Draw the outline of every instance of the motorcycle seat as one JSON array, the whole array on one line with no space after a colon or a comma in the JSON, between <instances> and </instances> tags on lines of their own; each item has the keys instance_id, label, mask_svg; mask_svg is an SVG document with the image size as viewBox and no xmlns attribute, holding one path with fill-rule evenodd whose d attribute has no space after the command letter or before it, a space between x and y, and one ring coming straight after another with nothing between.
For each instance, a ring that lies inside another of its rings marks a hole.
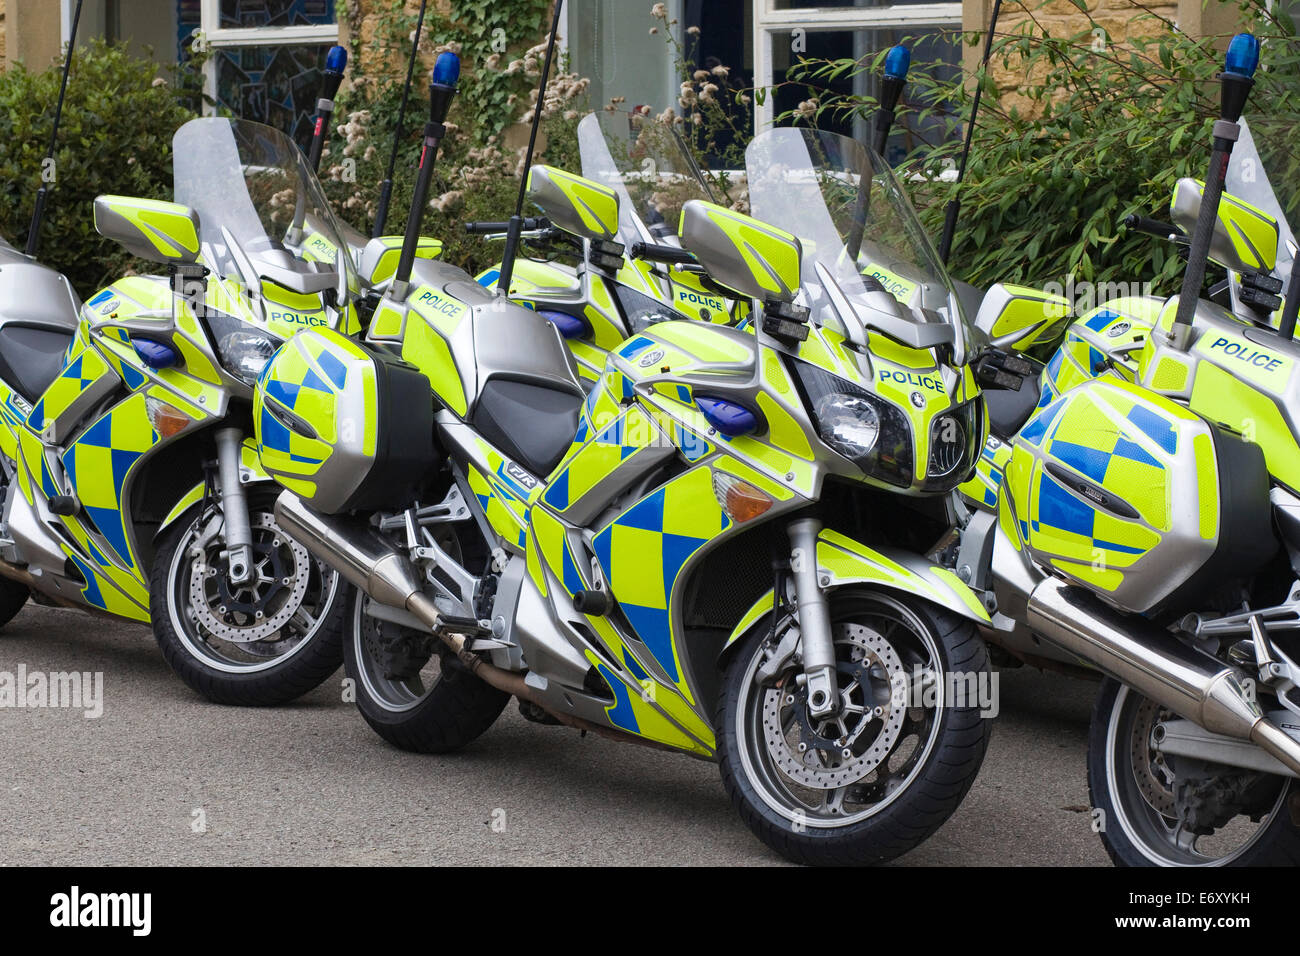
<instances>
[{"instance_id":1,"label":"motorcycle seat","mask_svg":"<svg viewBox=\"0 0 1300 956\"><path fill-rule=\"evenodd\" d=\"M1037 407L1041 392L1041 364L1027 359L1034 365L1034 375L1024 378L1020 390L1000 389L988 389L984 393L988 410L991 430L994 436L1003 440L1008 440L1016 435Z\"/></svg>"},{"instance_id":2,"label":"motorcycle seat","mask_svg":"<svg viewBox=\"0 0 1300 956\"><path fill-rule=\"evenodd\" d=\"M523 381L497 377L488 381L480 394L473 416L473 424L486 439L536 477L548 476L572 444L576 432L584 396L567 388L552 388L534 381Z\"/></svg>"}]
</instances>

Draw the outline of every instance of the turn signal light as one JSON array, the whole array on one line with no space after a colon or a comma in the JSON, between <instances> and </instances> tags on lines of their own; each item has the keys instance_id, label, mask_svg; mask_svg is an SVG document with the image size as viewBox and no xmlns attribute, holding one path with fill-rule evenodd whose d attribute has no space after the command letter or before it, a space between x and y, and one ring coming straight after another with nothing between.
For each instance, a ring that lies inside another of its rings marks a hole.
<instances>
[{"instance_id":1,"label":"turn signal light","mask_svg":"<svg viewBox=\"0 0 1300 956\"><path fill-rule=\"evenodd\" d=\"M151 397L146 397L146 404L150 421L153 427L161 438L168 438L182 431L191 423L192 419L188 415L171 405Z\"/></svg>"},{"instance_id":2,"label":"turn signal light","mask_svg":"<svg viewBox=\"0 0 1300 956\"><path fill-rule=\"evenodd\" d=\"M742 523L761 516L771 508L773 501L771 496L749 483L726 473L715 471L713 475L713 490L718 503L730 518L737 523Z\"/></svg>"}]
</instances>

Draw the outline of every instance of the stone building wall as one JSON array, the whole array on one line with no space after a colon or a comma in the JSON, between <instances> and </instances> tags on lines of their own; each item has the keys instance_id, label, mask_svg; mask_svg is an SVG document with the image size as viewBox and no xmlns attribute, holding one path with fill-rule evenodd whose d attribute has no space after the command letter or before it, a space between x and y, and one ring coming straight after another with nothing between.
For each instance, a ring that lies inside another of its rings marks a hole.
<instances>
[{"instance_id":1,"label":"stone building wall","mask_svg":"<svg viewBox=\"0 0 1300 956\"><path fill-rule=\"evenodd\" d=\"M1239 24L1239 12L1235 3L1222 0L1153 0L1139 5L1132 0L1087 0L1088 14L1083 13L1072 0L1003 0L996 31L997 36L1017 33L1031 24L1054 37L1067 38L1091 30L1090 18L1106 31L1104 42L1122 45L1127 38L1159 35L1173 24L1184 33L1220 37L1223 48ZM990 66L1004 105L1016 105L1015 89L1035 79L1013 61L1005 63L996 55ZM965 0L963 7L963 31L986 33L994 0ZM979 45L964 47L964 66L971 77L979 67L983 46Z\"/></svg>"}]
</instances>

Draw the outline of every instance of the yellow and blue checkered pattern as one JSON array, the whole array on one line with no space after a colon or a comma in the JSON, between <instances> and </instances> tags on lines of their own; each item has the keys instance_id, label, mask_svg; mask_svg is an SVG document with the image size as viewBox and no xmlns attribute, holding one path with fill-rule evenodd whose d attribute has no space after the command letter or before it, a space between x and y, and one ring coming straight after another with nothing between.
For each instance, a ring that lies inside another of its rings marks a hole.
<instances>
[{"instance_id":1,"label":"yellow and blue checkered pattern","mask_svg":"<svg viewBox=\"0 0 1300 956\"><path fill-rule=\"evenodd\" d=\"M123 514L123 493L130 471L139 459L157 443L159 437L151 424L143 394L137 393L118 405L91 425L62 455L64 471L82 506L84 515L90 519L125 567L134 568L135 563Z\"/></svg>"},{"instance_id":2,"label":"yellow and blue checkered pattern","mask_svg":"<svg viewBox=\"0 0 1300 956\"><path fill-rule=\"evenodd\" d=\"M28 418L28 426L39 433L50 423L55 421L93 384L112 372L100 354L92 349L82 349L61 371L37 402Z\"/></svg>"},{"instance_id":3,"label":"yellow and blue checkered pattern","mask_svg":"<svg viewBox=\"0 0 1300 956\"><path fill-rule=\"evenodd\" d=\"M1036 552L1075 576L1111 591L1124 581L1123 571L1160 543L1162 533L1170 531L1173 478L1170 468L1179 450L1181 421L1152 401L1140 401L1134 393L1099 382L1065 396L1035 414L1022 430L1005 477L1015 509L1021 538ZM1099 506L1049 472L1047 463L1065 466L1106 499L1107 507ZM1133 517L1120 517L1129 510Z\"/></svg>"},{"instance_id":4,"label":"yellow and blue checkered pattern","mask_svg":"<svg viewBox=\"0 0 1300 956\"><path fill-rule=\"evenodd\" d=\"M720 508L712 488L712 471L706 466L697 466L648 495L601 530L592 544L621 609L638 636L667 674L680 686L683 680L675 648L670 608L674 589L682 583L682 572L687 563L702 548L731 526L731 521Z\"/></svg>"},{"instance_id":5,"label":"yellow and blue checkered pattern","mask_svg":"<svg viewBox=\"0 0 1300 956\"><path fill-rule=\"evenodd\" d=\"M316 475L331 453L331 443L338 441L339 394L347 384L348 370L346 365L332 350L334 332L328 340L319 330L296 337L279 350L263 371L255 395L254 421L259 455L264 467L293 490L310 495L316 487L307 480ZM289 429L266 407L269 399L309 425L315 433L314 437ZM373 428L372 405L367 404L368 421L357 426Z\"/></svg>"}]
</instances>

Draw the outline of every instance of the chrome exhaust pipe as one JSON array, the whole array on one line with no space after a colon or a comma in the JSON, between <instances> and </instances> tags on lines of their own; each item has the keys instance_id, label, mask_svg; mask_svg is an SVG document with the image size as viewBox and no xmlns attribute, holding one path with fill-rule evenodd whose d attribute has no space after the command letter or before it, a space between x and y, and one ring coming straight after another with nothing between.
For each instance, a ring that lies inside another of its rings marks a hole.
<instances>
[{"instance_id":1,"label":"chrome exhaust pipe","mask_svg":"<svg viewBox=\"0 0 1300 956\"><path fill-rule=\"evenodd\" d=\"M1070 652L1161 705L1213 733L1252 742L1300 775L1300 744L1265 716L1257 703L1246 690L1235 671L1209 654L1198 651L1161 629L1136 616L1123 616L1106 606L1083 589L1049 577L1038 584L1028 599L1026 621L1035 633Z\"/></svg>"},{"instance_id":2,"label":"chrome exhaust pipe","mask_svg":"<svg viewBox=\"0 0 1300 956\"><path fill-rule=\"evenodd\" d=\"M352 518L324 515L312 509L292 492L284 491L278 496L274 510L276 521L280 528L363 592L379 603L406 610L443 638L458 653L464 649L464 635L442 633L445 622L434 602L423 593L416 570L370 526Z\"/></svg>"},{"instance_id":3,"label":"chrome exhaust pipe","mask_svg":"<svg viewBox=\"0 0 1300 956\"><path fill-rule=\"evenodd\" d=\"M404 608L426 625L454 651L465 668L489 685L505 693L534 703L565 725L613 739L672 750L668 745L603 726L550 707L540 692L527 683L522 675L499 668L469 649L464 635L452 632L434 603L421 592L418 574L408 561L370 526L352 518L324 515L307 506L297 495L285 490L277 499L274 510L276 521L280 528L374 600L390 606Z\"/></svg>"},{"instance_id":4,"label":"chrome exhaust pipe","mask_svg":"<svg viewBox=\"0 0 1300 956\"><path fill-rule=\"evenodd\" d=\"M407 610L433 631L458 657L466 667L490 685L504 692L543 706L539 696L520 675L497 667L469 650L464 635L451 630L433 601L422 592L418 574L408 561L370 526L352 518L324 515L307 506L297 495L285 490L277 499L274 510L276 521L280 528L378 603Z\"/></svg>"}]
</instances>

